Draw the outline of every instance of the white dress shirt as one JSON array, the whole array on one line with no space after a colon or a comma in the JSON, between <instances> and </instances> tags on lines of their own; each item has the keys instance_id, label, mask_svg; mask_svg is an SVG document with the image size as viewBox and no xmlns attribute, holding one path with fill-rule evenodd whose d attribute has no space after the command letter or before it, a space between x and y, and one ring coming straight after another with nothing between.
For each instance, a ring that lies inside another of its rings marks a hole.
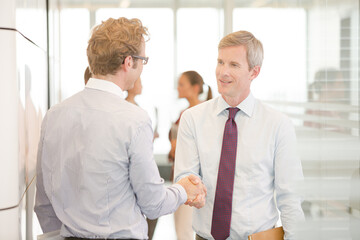
<instances>
[{"instance_id":1,"label":"white dress shirt","mask_svg":"<svg viewBox=\"0 0 360 240\"><path fill-rule=\"evenodd\" d=\"M112 82L91 78L87 84L84 90L50 109L47 113L43 122L38 154L37 177L37 193L35 209L44 232L53 231L61 227L61 236L75 236L85 238L124 238L147 239L147 224L144 215L151 219L173 212L188 199L183 186L176 184L168 188L164 187L164 180L160 177L157 166L153 158L153 134L150 119L145 111L135 105L124 100L123 91Z\"/></svg>"},{"instance_id":2,"label":"white dress shirt","mask_svg":"<svg viewBox=\"0 0 360 240\"><path fill-rule=\"evenodd\" d=\"M244 240L253 233L270 229L274 227L279 217L277 206L281 213L281 219L285 232L285 239L294 239L293 227L297 220L303 220L304 216L301 207L301 198L295 194L292 184L294 180L301 180L303 177L301 163L296 153L296 138L293 126L289 118L256 100L251 93L248 97L236 107L242 110L236 114L235 119L238 130L238 138L235 175L233 195L231 227L229 240ZM213 208L224 129L228 116L228 105L221 96L184 111L182 115L178 132L175 162L175 180L177 181L190 173L199 175L206 186L208 192L205 206L201 209L195 209L193 216L193 229L201 236L207 239L214 239L211 235L211 228Z\"/></svg>"}]
</instances>

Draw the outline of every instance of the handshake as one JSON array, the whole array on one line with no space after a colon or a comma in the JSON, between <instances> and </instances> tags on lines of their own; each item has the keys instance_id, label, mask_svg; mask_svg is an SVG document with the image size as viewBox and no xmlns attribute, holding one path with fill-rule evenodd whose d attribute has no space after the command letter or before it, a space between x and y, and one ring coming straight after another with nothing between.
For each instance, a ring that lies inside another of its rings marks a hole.
<instances>
[{"instance_id":1,"label":"handshake","mask_svg":"<svg viewBox=\"0 0 360 240\"><path fill-rule=\"evenodd\" d=\"M187 205L198 208L198 209L202 208L205 204L205 200L207 192L207 190L205 186L202 182L200 178L194 175L190 175L188 176L183 178L178 181L177 184L180 184L185 190L187 194L187 201L184 203Z\"/></svg>"}]
</instances>

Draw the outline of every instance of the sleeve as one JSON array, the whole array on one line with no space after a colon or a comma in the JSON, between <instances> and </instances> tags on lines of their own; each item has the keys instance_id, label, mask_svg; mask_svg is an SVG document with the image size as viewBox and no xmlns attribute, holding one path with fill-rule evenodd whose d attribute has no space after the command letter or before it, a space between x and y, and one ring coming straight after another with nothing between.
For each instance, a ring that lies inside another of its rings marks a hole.
<instances>
[{"instance_id":1,"label":"sleeve","mask_svg":"<svg viewBox=\"0 0 360 240\"><path fill-rule=\"evenodd\" d=\"M175 154L175 163L174 178L176 182L182 178L188 175L192 174L201 177L200 161L196 142L195 127L193 122L189 111L185 111L182 115L181 118L178 131L176 151Z\"/></svg>"},{"instance_id":2,"label":"sleeve","mask_svg":"<svg viewBox=\"0 0 360 240\"><path fill-rule=\"evenodd\" d=\"M153 157L153 134L150 120L149 120L137 129L136 133L131 142L129 148L129 156L130 160L129 171L131 184L137 199L137 203L141 209L141 210L149 219L155 219L161 216L175 212L179 206L186 202L187 196L185 189L179 183L166 188L164 185L164 179L161 178L156 164Z\"/></svg>"},{"instance_id":3,"label":"sleeve","mask_svg":"<svg viewBox=\"0 0 360 240\"><path fill-rule=\"evenodd\" d=\"M45 233L53 231L60 230L62 223L57 217L52 206L50 201L45 192L43 179L43 175L41 166L42 160L42 148L45 135L46 131L47 117L46 115L42 124L40 141L39 142L37 157L36 176L37 174L36 180L37 178L36 187L36 197L34 210L37 215L40 224L43 232Z\"/></svg>"},{"instance_id":4,"label":"sleeve","mask_svg":"<svg viewBox=\"0 0 360 240\"><path fill-rule=\"evenodd\" d=\"M285 234L284 239L289 240L295 238L295 227L299 222L304 221L304 214L301 205L302 200L297 190L299 189L299 185L303 179L303 173L300 159L297 154L296 145L296 137L295 130L290 120L286 118L286 119L282 121L278 130L276 140L276 146L274 163L275 165L275 189L277 205L280 212L281 219Z\"/></svg>"}]
</instances>

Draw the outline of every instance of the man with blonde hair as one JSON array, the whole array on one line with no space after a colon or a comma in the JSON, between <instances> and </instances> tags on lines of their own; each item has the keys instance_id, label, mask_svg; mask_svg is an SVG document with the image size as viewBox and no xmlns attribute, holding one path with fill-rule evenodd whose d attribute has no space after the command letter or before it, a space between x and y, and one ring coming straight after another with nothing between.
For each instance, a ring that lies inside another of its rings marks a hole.
<instances>
[{"instance_id":1,"label":"man with blonde hair","mask_svg":"<svg viewBox=\"0 0 360 240\"><path fill-rule=\"evenodd\" d=\"M294 191L292 183L303 178L301 163L296 154L296 138L294 128L289 118L265 105L255 98L250 91L251 82L260 74L263 57L263 48L261 42L248 31L237 31L226 36L219 42L216 74L218 89L221 96L198 105L185 111L182 115L178 132L175 165L175 180L177 181L190 174L199 175L208 189L208 193L205 206L201 209L195 209L193 216L193 228L197 233L196 240L211 239L222 240L227 239L246 240L249 235L274 228L279 218L278 208L281 214L281 219L285 233L285 239L294 239L294 226L297 220L303 220L304 216L302 211L300 198Z\"/></svg>"},{"instance_id":2,"label":"man with blonde hair","mask_svg":"<svg viewBox=\"0 0 360 240\"><path fill-rule=\"evenodd\" d=\"M147 239L147 224L144 215L151 219L174 212L183 202L200 209L205 203L206 189L197 176L191 176L181 179L178 183L166 188L160 175L152 154L153 133L149 116L140 108L126 101L123 92L133 87L148 59L145 54L145 37L149 34L139 19L111 18L94 28L88 44L87 52L89 64L92 75L84 90L50 109L44 118L39 146L37 172L37 193L35 210L44 233L60 229L60 234L67 239Z\"/></svg>"}]
</instances>

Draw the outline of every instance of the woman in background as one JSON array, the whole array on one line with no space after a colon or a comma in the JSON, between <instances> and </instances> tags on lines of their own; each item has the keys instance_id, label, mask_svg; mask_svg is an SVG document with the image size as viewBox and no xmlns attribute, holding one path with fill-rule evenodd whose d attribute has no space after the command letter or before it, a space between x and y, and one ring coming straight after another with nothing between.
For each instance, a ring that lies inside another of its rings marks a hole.
<instances>
[{"instance_id":1,"label":"woman in background","mask_svg":"<svg viewBox=\"0 0 360 240\"><path fill-rule=\"evenodd\" d=\"M135 98L136 96L141 94L142 92L142 87L141 78L139 78L139 79L135 81L134 86L133 88L128 90L127 93L128 91L128 96L126 98L127 101L132 103L136 105L139 105L135 102Z\"/></svg>"},{"instance_id":2,"label":"woman in background","mask_svg":"<svg viewBox=\"0 0 360 240\"><path fill-rule=\"evenodd\" d=\"M88 81L92 76L92 74L89 67L88 66L85 70L84 75L84 79L85 85L86 85Z\"/></svg>"},{"instance_id":3,"label":"woman in background","mask_svg":"<svg viewBox=\"0 0 360 240\"><path fill-rule=\"evenodd\" d=\"M186 98L189 104L188 109L203 102L199 98L200 94L203 93L203 87L204 83L203 79L200 74L195 71L188 71L183 73L182 73L178 81L178 87L177 87L179 98ZM174 214L175 228L178 240L185 240L194 239L194 233L192 229L192 207L185 205L181 205L178 209ZM169 133L169 138L171 145L171 149L168 156L169 161L173 163L171 180L173 180L174 168L175 155L176 143L177 131L180 120L181 113L179 119L173 124ZM207 100L212 99L212 92L210 86L208 86Z\"/></svg>"}]
</instances>

